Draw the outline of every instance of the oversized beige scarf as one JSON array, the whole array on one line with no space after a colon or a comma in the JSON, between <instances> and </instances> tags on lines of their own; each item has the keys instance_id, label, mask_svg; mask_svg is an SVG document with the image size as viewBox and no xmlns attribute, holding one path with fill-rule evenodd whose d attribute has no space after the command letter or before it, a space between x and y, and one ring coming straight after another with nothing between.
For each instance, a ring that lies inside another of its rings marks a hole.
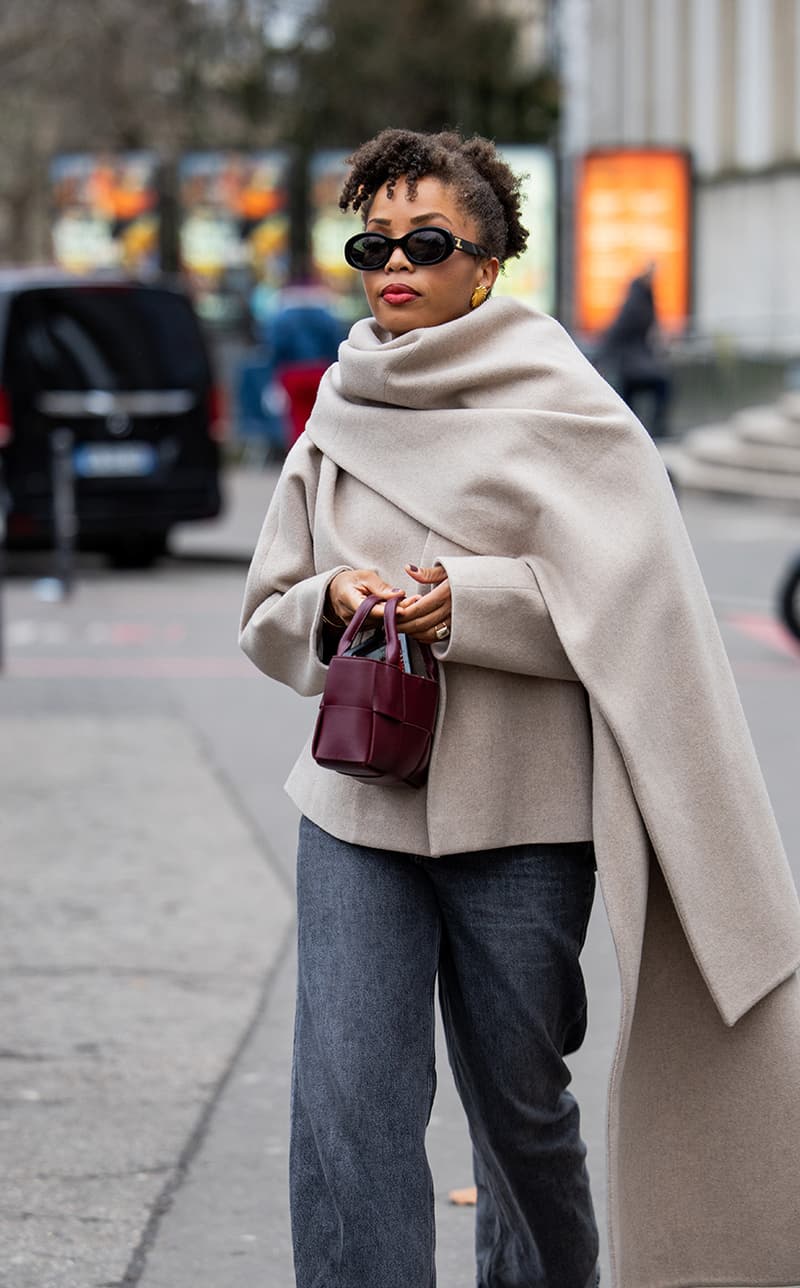
<instances>
[{"instance_id":1,"label":"oversized beige scarf","mask_svg":"<svg viewBox=\"0 0 800 1288\"><path fill-rule=\"evenodd\" d=\"M562 645L590 698L595 750L594 817L598 869L620 964L624 1010L611 1096L610 1175L615 1274L620 1286L800 1282L800 1235L787 1250L785 1206L775 1218L784 1239L769 1224L755 1241L730 1232L731 1208L727 1135L742 1116L742 1094L713 1089L734 1061L758 1078L757 1061L783 1059L787 1030L800 1036L795 972L800 962L800 911L791 877L715 620L661 458L643 428L553 320L508 300L492 300L473 313L444 325L389 339L371 320L357 323L325 379L306 433L341 468L442 536L477 554L523 557L532 566ZM660 1141L658 1164L642 1154L652 1092L659 1094L666 1121L685 1116L682 1095L694 1098L690 1120L699 1131L709 1110L697 1097L718 1099L713 1177L694 1165L694 1186L681 1175L686 1145L680 1132ZM692 1227L687 1212L699 1196L730 1230L725 1247ZM679 1096L664 1042L697 1048L705 1067L694 1081L683 1056ZM730 1146L734 1158L764 1142L763 1127L751 1118ZM800 1148L800 1119L796 1111L784 1124ZM743 1020L754 1007L759 1014L759 1038ZM656 1195L657 1216L638 1192L643 1186ZM796 1069L786 1095L800 1092ZM792 1195L792 1215L800 1221L798 1198Z\"/></svg>"},{"instance_id":2,"label":"oversized beige scarf","mask_svg":"<svg viewBox=\"0 0 800 1288\"><path fill-rule=\"evenodd\" d=\"M692 949L725 1022L731 1023L800 964L800 921L794 889L716 624L662 461L647 434L554 321L503 298L449 324L386 340L371 320L356 324L321 392L307 431L317 446L341 467L428 527L476 554L518 556L530 560L565 651L593 701L595 722L606 723L627 768L638 805Z\"/></svg>"}]
</instances>

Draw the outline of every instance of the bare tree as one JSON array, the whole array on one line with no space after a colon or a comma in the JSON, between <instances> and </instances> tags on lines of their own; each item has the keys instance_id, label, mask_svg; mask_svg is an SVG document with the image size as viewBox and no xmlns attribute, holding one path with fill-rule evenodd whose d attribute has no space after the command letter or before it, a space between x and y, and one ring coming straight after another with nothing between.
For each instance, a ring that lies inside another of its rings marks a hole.
<instances>
[{"instance_id":1,"label":"bare tree","mask_svg":"<svg viewBox=\"0 0 800 1288\"><path fill-rule=\"evenodd\" d=\"M0 40L0 259L27 259L47 253L48 162L56 152L149 148L169 160L186 147L252 145L262 127L269 81L265 68L266 39L259 12L242 0L202 3L197 0L160 0L160 4L143 6L139 0L71 0L69 5L53 6L50 0L5 0Z\"/></svg>"},{"instance_id":2,"label":"bare tree","mask_svg":"<svg viewBox=\"0 0 800 1288\"><path fill-rule=\"evenodd\" d=\"M508 141L545 139L552 133L557 113L557 85L551 72L520 69L516 54L517 27L514 19L474 0L398 0L375 7L364 0L158 0L75 0L56 6L49 0L4 0L0 31L0 260L23 260L48 254L48 164L55 152L146 148L157 151L167 163L187 148L294 146L300 158L319 145L352 146L388 123L430 130L455 125Z\"/></svg>"}]
</instances>

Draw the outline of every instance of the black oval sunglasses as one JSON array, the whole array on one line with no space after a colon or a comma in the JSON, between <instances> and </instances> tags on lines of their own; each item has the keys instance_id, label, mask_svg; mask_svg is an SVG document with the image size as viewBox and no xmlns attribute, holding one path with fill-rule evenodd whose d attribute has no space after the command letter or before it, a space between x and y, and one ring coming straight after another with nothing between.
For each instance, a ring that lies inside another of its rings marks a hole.
<instances>
[{"instance_id":1,"label":"black oval sunglasses","mask_svg":"<svg viewBox=\"0 0 800 1288\"><path fill-rule=\"evenodd\" d=\"M352 237L345 243L344 254L347 263L352 267L361 271L371 271L383 268L390 258L396 246L400 246L411 263L422 266L435 265L447 259L456 249L478 257L488 257L488 252L476 244L454 235L447 229L431 226L426 226L411 231L399 238L391 238L379 232L363 232Z\"/></svg>"}]
</instances>

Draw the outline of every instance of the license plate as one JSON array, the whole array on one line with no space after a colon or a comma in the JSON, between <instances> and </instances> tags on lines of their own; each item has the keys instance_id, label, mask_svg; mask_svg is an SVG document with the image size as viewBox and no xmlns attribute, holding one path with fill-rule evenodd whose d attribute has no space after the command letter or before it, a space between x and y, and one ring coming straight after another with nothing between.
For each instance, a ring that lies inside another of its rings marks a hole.
<instances>
[{"instance_id":1,"label":"license plate","mask_svg":"<svg viewBox=\"0 0 800 1288\"><path fill-rule=\"evenodd\" d=\"M153 473L157 464L157 456L153 446L146 443L127 442L129 443L93 444L84 444L77 447L74 452L74 468L77 475L88 478L111 477L140 477Z\"/></svg>"}]
</instances>

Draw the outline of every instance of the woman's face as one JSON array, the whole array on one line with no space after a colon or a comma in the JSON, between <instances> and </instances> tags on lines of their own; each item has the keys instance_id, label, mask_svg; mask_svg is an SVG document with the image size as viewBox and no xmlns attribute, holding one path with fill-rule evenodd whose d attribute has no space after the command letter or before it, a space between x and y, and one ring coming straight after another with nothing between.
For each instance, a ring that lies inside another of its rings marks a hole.
<instances>
[{"instance_id":1,"label":"woman's face","mask_svg":"<svg viewBox=\"0 0 800 1288\"><path fill-rule=\"evenodd\" d=\"M393 335L399 335L419 327L435 326L466 314L470 309L470 298L477 285L492 287L500 267L496 258L481 259L456 249L444 262L429 266L414 265L400 247L395 247L384 268L361 273L365 292L374 317L379 324ZM380 189L373 200L366 226L366 231L383 233L392 238L399 238L416 228L432 225L445 228L455 235L476 243L481 241L475 220L461 212L455 191L429 175L418 180L415 200L409 200L404 178L398 178L392 198L387 195L386 186Z\"/></svg>"}]
</instances>

